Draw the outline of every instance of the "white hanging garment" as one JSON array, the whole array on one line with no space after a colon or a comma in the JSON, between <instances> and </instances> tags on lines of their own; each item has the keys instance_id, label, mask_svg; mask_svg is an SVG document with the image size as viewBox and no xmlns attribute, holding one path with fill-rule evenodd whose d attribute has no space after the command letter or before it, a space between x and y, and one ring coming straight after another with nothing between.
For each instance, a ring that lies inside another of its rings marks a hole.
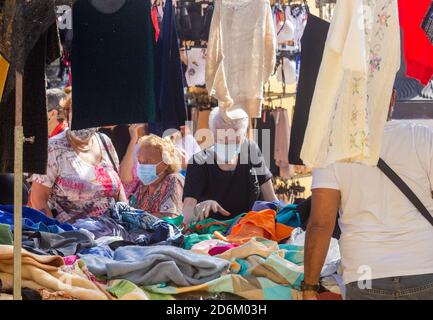
<instances>
[{"instance_id":1,"label":"white hanging garment","mask_svg":"<svg viewBox=\"0 0 433 320\"><path fill-rule=\"evenodd\" d=\"M186 70L185 76L189 87L196 86L201 86L205 85L205 79L206 57L206 49L200 48L192 48L187 51L188 65L187 72Z\"/></svg>"},{"instance_id":2,"label":"white hanging garment","mask_svg":"<svg viewBox=\"0 0 433 320\"><path fill-rule=\"evenodd\" d=\"M329 32L313 98L301 154L302 161L309 167L325 167L334 162L356 162L374 166L378 163L382 135L387 117L395 76L400 66L400 36L397 0L345 0L337 2Z\"/></svg>"},{"instance_id":3,"label":"white hanging garment","mask_svg":"<svg viewBox=\"0 0 433 320\"><path fill-rule=\"evenodd\" d=\"M206 85L210 95L218 100L221 112L226 120L243 118L247 115L254 118L260 117L263 94L263 86L269 79L275 68L276 56L276 34L269 0L216 0L208 44L206 70Z\"/></svg>"}]
</instances>

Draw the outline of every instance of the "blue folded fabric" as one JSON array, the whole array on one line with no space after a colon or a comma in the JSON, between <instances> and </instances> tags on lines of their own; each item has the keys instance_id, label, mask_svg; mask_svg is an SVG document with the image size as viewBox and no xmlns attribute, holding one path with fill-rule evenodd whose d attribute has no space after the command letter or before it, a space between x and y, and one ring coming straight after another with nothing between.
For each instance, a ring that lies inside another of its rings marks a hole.
<instances>
[{"instance_id":1,"label":"blue folded fabric","mask_svg":"<svg viewBox=\"0 0 433 320\"><path fill-rule=\"evenodd\" d=\"M277 211L284 207L285 205L280 201L269 202L265 201L256 201L253 206L252 211L258 212L261 211L269 209L276 211Z\"/></svg>"},{"instance_id":2,"label":"blue folded fabric","mask_svg":"<svg viewBox=\"0 0 433 320\"><path fill-rule=\"evenodd\" d=\"M37 210L33 209L29 207L23 206L22 211L22 222L24 230L37 231L53 233L59 233L67 231L71 231L76 230L72 225L68 224L60 224L57 220L49 218L41 212ZM0 223L10 225L13 229L14 221L14 214L13 216L14 209L14 205L0 205Z\"/></svg>"},{"instance_id":3,"label":"blue folded fabric","mask_svg":"<svg viewBox=\"0 0 433 320\"><path fill-rule=\"evenodd\" d=\"M109 279L125 279L130 281L137 285L143 286L148 285L154 285L162 283L172 283L175 285L184 287L203 284L216 279L220 277L222 273L229 270L230 262L226 260L194 253L183 249L171 246L152 246L148 247L132 246L127 246L116 249L112 260L102 256L90 255L80 255L80 257L86 264L90 272L96 276L105 276Z\"/></svg>"},{"instance_id":4,"label":"blue folded fabric","mask_svg":"<svg viewBox=\"0 0 433 320\"><path fill-rule=\"evenodd\" d=\"M99 256L104 258L113 259L114 251L107 245L100 245L102 246L97 246L92 248L81 250L79 256L82 255L88 255Z\"/></svg>"}]
</instances>

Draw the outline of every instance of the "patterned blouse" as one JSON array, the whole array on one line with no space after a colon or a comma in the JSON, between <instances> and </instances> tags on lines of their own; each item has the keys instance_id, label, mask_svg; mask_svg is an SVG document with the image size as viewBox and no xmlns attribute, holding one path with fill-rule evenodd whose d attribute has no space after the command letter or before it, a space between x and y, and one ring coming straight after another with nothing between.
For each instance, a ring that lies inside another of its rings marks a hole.
<instances>
[{"instance_id":1,"label":"patterned blouse","mask_svg":"<svg viewBox=\"0 0 433 320\"><path fill-rule=\"evenodd\" d=\"M121 181L111 162L109 157L101 141L99 141L103 154L101 163L95 166L89 164L80 158L74 150L66 137L66 133L63 132L49 140L47 175L33 175L31 180L47 187L51 189L48 204L51 210L55 210L57 213L56 219L62 223L66 222L73 223L78 219L88 217L96 217L100 216L110 207L115 203L121 189ZM113 145L108 137L103 134L109 150L117 167L119 166L119 161Z\"/></svg>"},{"instance_id":2,"label":"patterned blouse","mask_svg":"<svg viewBox=\"0 0 433 320\"><path fill-rule=\"evenodd\" d=\"M174 173L166 176L160 183L155 191L151 195L148 188L148 187L139 182L137 178L132 184L133 186L125 184L125 190L130 189L128 190L134 189L135 191L131 193L130 199L136 199L130 203L136 208L158 216L161 214L167 217L175 217L182 214L183 205L182 201L184 182L184 177L178 173Z\"/></svg>"}]
</instances>

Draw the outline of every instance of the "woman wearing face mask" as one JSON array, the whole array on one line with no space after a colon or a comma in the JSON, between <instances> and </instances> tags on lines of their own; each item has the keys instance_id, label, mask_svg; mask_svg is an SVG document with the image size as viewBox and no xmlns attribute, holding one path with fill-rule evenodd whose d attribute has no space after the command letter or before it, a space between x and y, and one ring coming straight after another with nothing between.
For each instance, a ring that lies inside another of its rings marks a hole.
<instances>
[{"instance_id":1,"label":"woman wearing face mask","mask_svg":"<svg viewBox=\"0 0 433 320\"><path fill-rule=\"evenodd\" d=\"M125 202L127 201L123 187L118 173L119 167L118 157L110 140L107 136L97 133L97 129L72 130L68 129L49 140L48 151L48 163L46 175L34 175L30 178L32 182L31 195L31 206L43 212L50 217L54 217L60 222L74 223L77 219L89 217L99 217L118 201Z\"/></svg>"},{"instance_id":2,"label":"woman wearing face mask","mask_svg":"<svg viewBox=\"0 0 433 320\"><path fill-rule=\"evenodd\" d=\"M130 130L131 140L126 154L121 164L121 177L131 204L135 208L143 210L160 218L174 218L182 214L182 197L184 182L183 176L179 173L181 169L181 162L179 150L174 145L170 139L164 139L154 135L144 136L138 142L138 136L137 131L140 125L131 125Z\"/></svg>"},{"instance_id":3,"label":"woman wearing face mask","mask_svg":"<svg viewBox=\"0 0 433 320\"><path fill-rule=\"evenodd\" d=\"M277 201L271 180L272 176L256 143L246 138L249 120L246 114L244 118L227 122L223 118L217 107L212 112L209 119L209 127L213 134L215 143L212 147L194 155L193 163L189 164L187 172L183 197L185 222L187 224L209 218L224 220L233 218L240 214L250 211L255 201L261 199L265 201Z\"/></svg>"}]
</instances>

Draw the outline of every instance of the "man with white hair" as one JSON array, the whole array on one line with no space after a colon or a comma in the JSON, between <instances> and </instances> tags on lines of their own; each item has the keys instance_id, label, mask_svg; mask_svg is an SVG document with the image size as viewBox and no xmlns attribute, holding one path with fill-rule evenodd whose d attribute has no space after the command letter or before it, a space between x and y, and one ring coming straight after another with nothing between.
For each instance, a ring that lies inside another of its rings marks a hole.
<instances>
[{"instance_id":1,"label":"man with white hair","mask_svg":"<svg viewBox=\"0 0 433 320\"><path fill-rule=\"evenodd\" d=\"M185 223L196 222L207 218L222 219L229 219L246 212L250 211L255 201L259 200L270 201L278 201L273 188L272 175L266 165L260 150L255 142L246 138L249 121L248 116L227 122L223 118L218 108L212 111L209 121L209 126L214 136L214 145L194 155L192 162L188 165L183 197L184 201L184 209Z\"/></svg>"}]
</instances>

